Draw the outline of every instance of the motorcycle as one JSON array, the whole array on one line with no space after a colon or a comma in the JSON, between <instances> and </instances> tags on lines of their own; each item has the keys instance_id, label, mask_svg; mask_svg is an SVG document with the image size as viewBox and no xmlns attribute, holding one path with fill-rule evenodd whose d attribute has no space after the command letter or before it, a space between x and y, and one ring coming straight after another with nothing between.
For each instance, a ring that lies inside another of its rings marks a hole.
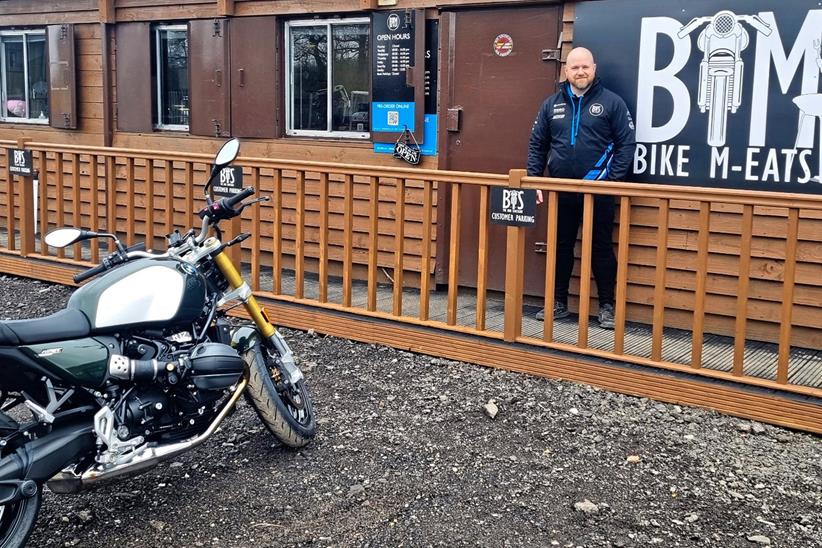
<instances>
[{"instance_id":1,"label":"motorcycle","mask_svg":"<svg viewBox=\"0 0 822 548\"><path fill-rule=\"evenodd\" d=\"M147 252L143 243L127 248L114 235L71 228L56 229L45 237L46 244L61 248L94 238L113 238L112 252L100 264L73 277L77 283L97 277L74 292L65 309L44 318L0 322L0 548L24 546L34 526L45 485L54 493L76 493L115 479L139 473L205 442L234 408L240 396L244 394L270 432L287 447L302 447L316 435L314 410L304 378L285 339L279 333L224 250L250 236L244 233L223 244L219 222L238 216L244 208L268 198L244 201L256 192L249 187L232 196L215 200L209 190L217 174L237 158L240 142L233 138L221 147L205 187L205 206L199 213L201 228L170 234L166 253ZM252 321L238 324L228 320L225 306L243 304ZM21 411L31 414L31 420L20 420Z\"/></svg>"},{"instance_id":2,"label":"motorcycle","mask_svg":"<svg viewBox=\"0 0 822 548\"><path fill-rule=\"evenodd\" d=\"M740 106L744 75L744 65L740 53L747 48L750 40L749 33L740 23L745 22L764 35L769 36L772 31L771 27L758 16L737 15L725 9L712 16L695 18L681 28L677 36L682 39L704 24L709 23L701 32L697 41L697 47L705 53L700 65L698 105L702 113L709 112L709 118L707 142L712 147L725 146L728 110L735 114Z\"/></svg>"}]
</instances>

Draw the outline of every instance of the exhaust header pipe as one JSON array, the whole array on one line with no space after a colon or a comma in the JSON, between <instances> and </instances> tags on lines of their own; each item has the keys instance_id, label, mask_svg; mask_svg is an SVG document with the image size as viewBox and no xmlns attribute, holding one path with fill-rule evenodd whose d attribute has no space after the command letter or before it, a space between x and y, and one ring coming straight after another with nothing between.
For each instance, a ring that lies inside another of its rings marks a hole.
<instances>
[{"instance_id":1,"label":"exhaust header pipe","mask_svg":"<svg viewBox=\"0 0 822 548\"><path fill-rule=\"evenodd\" d=\"M79 474L72 469L64 469L49 479L46 484L53 492L63 494L74 494L127 475L135 475L153 467L162 462L198 446L208 439L231 411L247 386L248 378L247 374L241 378L240 382L226 405L203 433L186 441L155 447L144 447L139 449L131 461L107 468L94 467Z\"/></svg>"}]
</instances>

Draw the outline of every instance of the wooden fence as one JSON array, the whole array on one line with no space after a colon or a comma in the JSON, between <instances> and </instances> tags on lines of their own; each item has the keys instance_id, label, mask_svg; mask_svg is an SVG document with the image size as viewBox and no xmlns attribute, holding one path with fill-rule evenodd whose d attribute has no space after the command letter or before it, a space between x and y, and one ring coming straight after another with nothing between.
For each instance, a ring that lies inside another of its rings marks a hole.
<instances>
[{"instance_id":1,"label":"wooden fence","mask_svg":"<svg viewBox=\"0 0 822 548\"><path fill-rule=\"evenodd\" d=\"M501 175L241 158L247 184L273 200L247 210L229 231L253 234L234 255L242 262L255 292L272 303L304 305L319 313L346 313L413 329L422 328L627 363L657 371L665 370L808 397L819 406L822 383L820 348L822 268L817 239L822 221L822 197L672 186L619 183L586 184L576 181L529 177L521 170ZM0 229L5 236L0 245L0 270L63 282L70 280L61 266L95 265L106 251L105 239L59 251L47 249L38 237L57 226L70 225L114 232L130 244L142 240L161 250L163 234L190 227L201 201L203 180L212 157L204 155L35 143L0 142L0 146L24 146L33 152L39 176L36 194L30 180L10 175L6 152L0 153ZM522 293L526 228L507 228L506 250L488 249L489 190L494 186L540 189L546 193L548 210L545 297L538 304ZM522 312L530 306L552 311L558 193L577 192L585 195L576 306L579 321L561 326L548 314L543 326ZM606 333L590 323L593 196L604 194L618 197L618 262L615 331ZM480 188L477 289L459 288L461 194L469 187ZM449 187L448 286L437 291L433 286L438 195ZM764 278L778 285L778 299L765 304L754 288L763 278L755 266L759 239L766 238L771 261L779 263L779 275ZM505 261L505 294L489 292L486 283L490 261ZM779 418L773 421L822 432L822 413L817 416L793 419ZM677 264L672 234L685 239L691 254L687 264ZM648 239L651 224L651 265L637 266L637 255L646 254L648 245L638 251L635 240ZM643 279L646 303L630 298L634 273ZM688 351L669 351L682 333L670 326L687 327ZM754 341L763 339L762 325L773 326L771 351ZM537 362L511 368L539 374L553 374ZM736 237L722 241L713 240L714 223ZM736 269L722 254L736 241ZM682 214L696 221L690 233L683 236ZM689 284L688 308L681 305L682 283ZM724 329L727 339L717 342L715 333ZM640 320L650 316L645 335ZM358 339L381 340L364 332ZM672 272L681 278L671 284Z\"/></svg>"}]
</instances>

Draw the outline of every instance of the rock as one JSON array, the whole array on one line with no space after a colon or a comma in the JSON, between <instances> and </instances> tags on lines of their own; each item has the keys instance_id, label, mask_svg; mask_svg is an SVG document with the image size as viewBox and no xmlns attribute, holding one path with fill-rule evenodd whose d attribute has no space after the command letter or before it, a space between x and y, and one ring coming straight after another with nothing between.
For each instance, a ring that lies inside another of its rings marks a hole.
<instances>
[{"instance_id":1,"label":"rock","mask_svg":"<svg viewBox=\"0 0 822 548\"><path fill-rule=\"evenodd\" d=\"M739 432L746 433L750 433L752 430L751 424L747 423L741 423L737 425L737 429Z\"/></svg>"},{"instance_id":2,"label":"rock","mask_svg":"<svg viewBox=\"0 0 822 548\"><path fill-rule=\"evenodd\" d=\"M767 431L766 430L765 426L759 423L754 423L752 426L752 430L754 434L760 435L765 433Z\"/></svg>"},{"instance_id":3,"label":"rock","mask_svg":"<svg viewBox=\"0 0 822 548\"><path fill-rule=\"evenodd\" d=\"M569 413L572 415L577 415L579 414L579 410L577 408L573 408L573 407L569 409Z\"/></svg>"},{"instance_id":4,"label":"rock","mask_svg":"<svg viewBox=\"0 0 822 548\"><path fill-rule=\"evenodd\" d=\"M491 419L495 419L499 411L499 410L494 400L490 400L490 401L486 403L483 407L485 414Z\"/></svg>"},{"instance_id":5,"label":"rock","mask_svg":"<svg viewBox=\"0 0 822 548\"><path fill-rule=\"evenodd\" d=\"M584 501L575 503L574 505L574 509L579 512L582 512L586 514L594 514L599 511L599 507L586 498Z\"/></svg>"},{"instance_id":6,"label":"rock","mask_svg":"<svg viewBox=\"0 0 822 548\"><path fill-rule=\"evenodd\" d=\"M691 523L696 522L699 518L700 517L696 514L692 513L691 514L687 514L684 519L686 522Z\"/></svg>"},{"instance_id":7,"label":"rock","mask_svg":"<svg viewBox=\"0 0 822 548\"><path fill-rule=\"evenodd\" d=\"M170 464L169 468L178 468L183 466L183 463L178 461L175 461Z\"/></svg>"},{"instance_id":8,"label":"rock","mask_svg":"<svg viewBox=\"0 0 822 548\"><path fill-rule=\"evenodd\" d=\"M627 457L626 462L628 463L635 464L641 462L641 457L637 455L631 455Z\"/></svg>"},{"instance_id":9,"label":"rock","mask_svg":"<svg viewBox=\"0 0 822 548\"><path fill-rule=\"evenodd\" d=\"M165 522L158 520L150 520L149 523L153 529L154 529L159 532L162 531L166 528L167 524Z\"/></svg>"},{"instance_id":10,"label":"rock","mask_svg":"<svg viewBox=\"0 0 822 548\"><path fill-rule=\"evenodd\" d=\"M349 489L348 496L351 497L363 495L365 491L365 487L361 484L353 484Z\"/></svg>"},{"instance_id":11,"label":"rock","mask_svg":"<svg viewBox=\"0 0 822 548\"><path fill-rule=\"evenodd\" d=\"M82 510L76 513L76 514L81 523L88 523L94 519L94 516L92 512L88 510Z\"/></svg>"},{"instance_id":12,"label":"rock","mask_svg":"<svg viewBox=\"0 0 822 548\"><path fill-rule=\"evenodd\" d=\"M753 535L747 537L747 540L753 543L765 546L767 545L771 545L771 541L769 537L762 535Z\"/></svg>"}]
</instances>

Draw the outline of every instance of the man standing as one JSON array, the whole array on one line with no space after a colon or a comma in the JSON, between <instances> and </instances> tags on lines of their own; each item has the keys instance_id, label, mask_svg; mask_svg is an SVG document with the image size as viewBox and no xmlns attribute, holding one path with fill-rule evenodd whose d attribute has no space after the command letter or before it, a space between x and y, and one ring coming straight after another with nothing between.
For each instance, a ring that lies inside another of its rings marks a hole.
<instances>
[{"instance_id":1,"label":"man standing","mask_svg":"<svg viewBox=\"0 0 822 548\"><path fill-rule=\"evenodd\" d=\"M529 143L527 169L528 176L543 176L547 164L550 177L591 180L624 180L629 171L636 147L634 124L625 102L617 95L602 86L596 75L596 67L591 51L580 47L572 50L567 57L565 68L566 81L558 92L544 101L535 121ZM612 238L615 200L612 196L595 196L593 231L592 267L598 292L599 306L598 320L601 327L609 329L614 328L614 294L616 267ZM561 193L559 197L555 298L553 315L556 320L568 316L568 289L574 263L573 252L583 212L583 196L575 193ZM545 319L543 310L535 315L538 320Z\"/></svg>"}]
</instances>

